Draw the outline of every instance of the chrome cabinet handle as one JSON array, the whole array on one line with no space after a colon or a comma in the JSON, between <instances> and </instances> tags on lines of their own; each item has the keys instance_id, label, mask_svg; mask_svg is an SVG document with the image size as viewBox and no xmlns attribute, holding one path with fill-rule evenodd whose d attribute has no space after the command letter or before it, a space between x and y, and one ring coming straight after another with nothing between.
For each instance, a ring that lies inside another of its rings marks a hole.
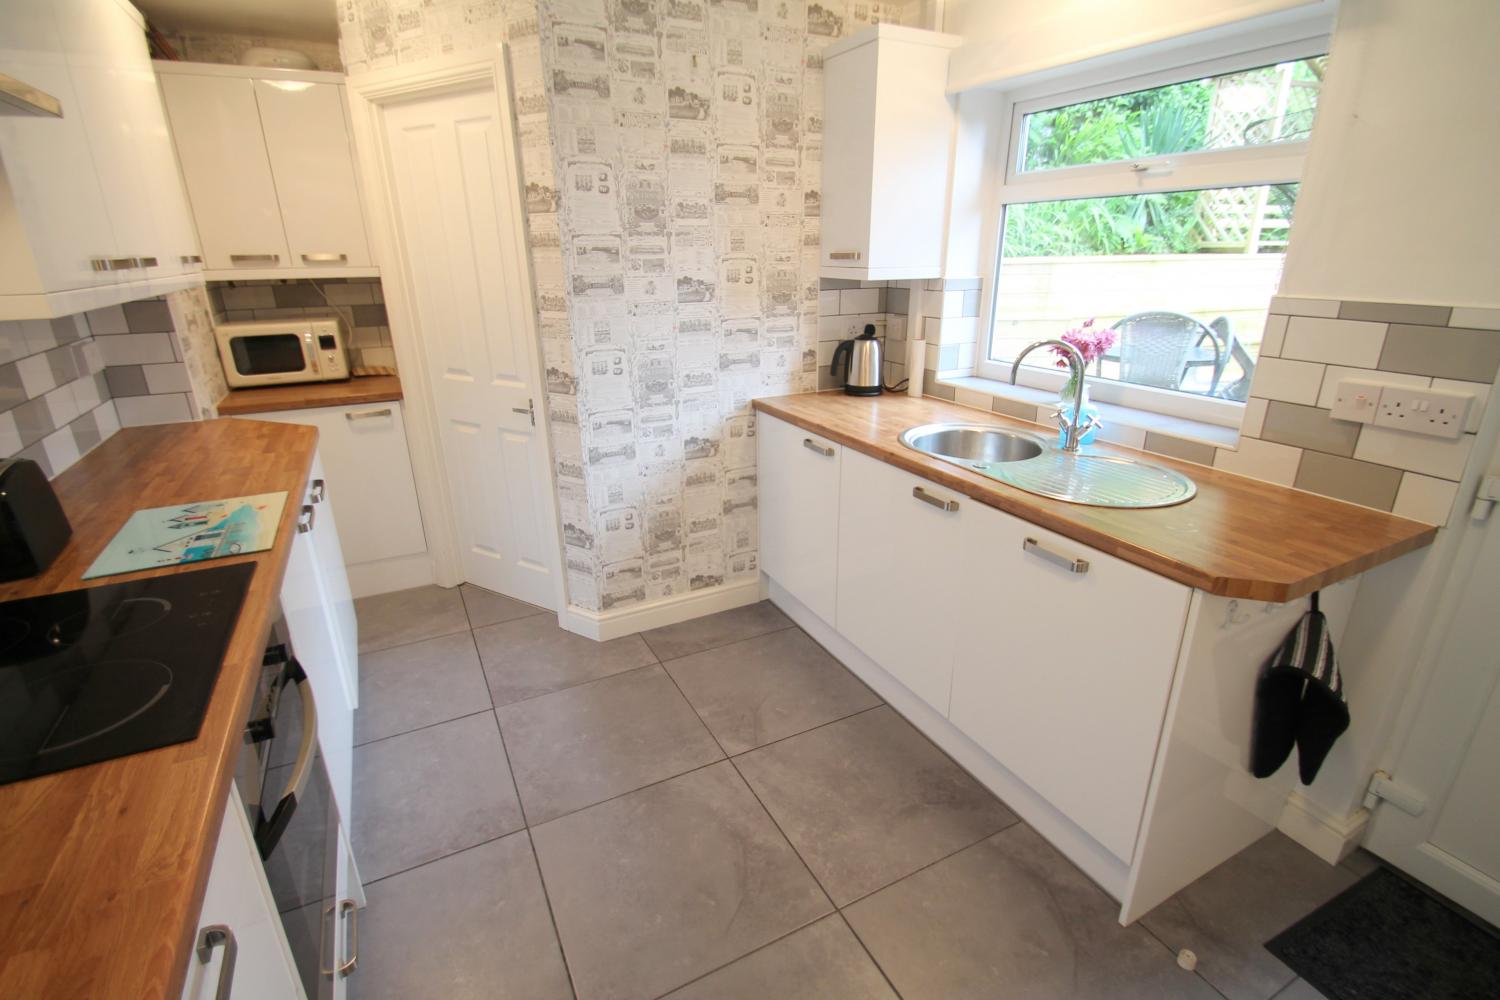
<instances>
[{"instance_id":1,"label":"chrome cabinet handle","mask_svg":"<svg viewBox=\"0 0 1500 1000\"><path fill-rule=\"evenodd\" d=\"M348 259L348 255L344 253L303 253L299 256L304 263L336 263L340 264L347 263Z\"/></svg>"},{"instance_id":2,"label":"chrome cabinet handle","mask_svg":"<svg viewBox=\"0 0 1500 1000\"><path fill-rule=\"evenodd\" d=\"M131 257L111 258L97 257L91 259L91 268L96 272L108 272L131 269L137 265L139 259Z\"/></svg>"},{"instance_id":3,"label":"chrome cabinet handle","mask_svg":"<svg viewBox=\"0 0 1500 1000\"><path fill-rule=\"evenodd\" d=\"M850 260L857 261L861 259L861 251L857 250L844 250L840 251L831 251L828 255L830 260Z\"/></svg>"},{"instance_id":4,"label":"chrome cabinet handle","mask_svg":"<svg viewBox=\"0 0 1500 1000\"><path fill-rule=\"evenodd\" d=\"M1026 537L1023 543L1023 551L1033 554L1069 572L1080 575L1088 572L1090 563L1086 559L1078 558L1072 558L1046 548L1036 538Z\"/></svg>"},{"instance_id":5,"label":"chrome cabinet handle","mask_svg":"<svg viewBox=\"0 0 1500 1000\"><path fill-rule=\"evenodd\" d=\"M392 411L389 407L372 410L345 412L346 420L350 421L380 417L391 417Z\"/></svg>"},{"instance_id":6,"label":"chrome cabinet handle","mask_svg":"<svg viewBox=\"0 0 1500 1000\"><path fill-rule=\"evenodd\" d=\"M810 438L804 438L803 446L825 457L831 457L835 455L835 449L830 446L826 446L816 442Z\"/></svg>"},{"instance_id":7,"label":"chrome cabinet handle","mask_svg":"<svg viewBox=\"0 0 1500 1000\"><path fill-rule=\"evenodd\" d=\"M280 254L230 254L229 258L230 262L235 265L262 264L273 264L279 262Z\"/></svg>"},{"instance_id":8,"label":"chrome cabinet handle","mask_svg":"<svg viewBox=\"0 0 1500 1000\"><path fill-rule=\"evenodd\" d=\"M147 268L159 266L158 258L150 256L144 257L136 258L136 267L143 268Z\"/></svg>"},{"instance_id":9,"label":"chrome cabinet handle","mask_svg":"<svg viewBox=\"0 0 1500 1000\"><path fill-rule=\"evenodd\" d=\"M357 905L353 899L342 899L338 905L340 917L349 913L349 933L346 946L347 959L338 966L337 970L340 977L348 977L354 970L358 961L357 912Z\"/></svg>"},{"instance_id":10,"label":"chrome cabinet handle","mask_svg":"<svg viewBox=\"0 0 1500 1000\"><path fill-rule=\"evenodd\" d=\"M237 956L237 943L231 928L223 923L201 927L195 949L199 962L205 965L211 961L213 949L221 945L224 949L223 960L220 970L214 1000L229 1000L232 991L234 970Z\"/></svg>"},{"instance_id":11,"label":"chrome cabinet handle","mask_svg":"<svg viewBox=\"0 0 1500 1000\"><path fill-rule=\"evenodd\" d=\"M315 521L315 510L313 506L309 505L305 505L301 508L301 512L297 522L297 533L308 533L313 529Z\"/></svg>"},{"instance_id":12,"label":"chrome cabinet handle","mask_svg":"<svg viewBox=\"0 0 1500 1000\"><path fill-rule=\"evenodd\" d=\"M313 504L321 503L326 497L326 486L325 479L313 479L310 491L310 499Z\"/></svg>"},{"instance_id":13,"label":"chrome cabinet handle","mask_svg":"<svg viewBox=\"0 0 1500 1000\"><path fill-rule=\"evenodd\" d=\"M184 265L203 264L203 258L199 255L179 255L179 262Z\"/></svg>"},{"instance_id":14,"label":"chrome cabinet handle","mask_svg":"<svg viewBox=\"0 0 1500 1000\"><path fill-rule=\"evenodd\" d=\"M926 492L922 486L913 487L912 493L913 497L947 512L956 512L959 508L958 501L942 499Z\"/></svg>"}]
</instances>

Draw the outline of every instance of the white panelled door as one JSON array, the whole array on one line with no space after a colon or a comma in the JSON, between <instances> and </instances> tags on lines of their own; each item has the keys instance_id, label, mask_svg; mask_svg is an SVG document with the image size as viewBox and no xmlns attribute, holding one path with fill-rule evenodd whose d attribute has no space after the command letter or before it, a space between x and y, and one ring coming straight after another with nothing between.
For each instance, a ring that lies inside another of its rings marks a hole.
<instances>
[{"instance_id":1,"label":"white panelled door","mask_svg":"<svg viewBox=\"0 0 1500 1000\"><path fill-rule=\"evenodd\" d=\"M507 96L488 83L477 89L448 91L391 104L383 109L386 150L406 261L412 320L426 358L438 419L464 577L472 583L543 607L555 608L555 540L545 513L551 487L545 444L534 414L544 404L537 378L537 346L531 334L531 300L517 172Z\"/></svg>"}]
</instances>

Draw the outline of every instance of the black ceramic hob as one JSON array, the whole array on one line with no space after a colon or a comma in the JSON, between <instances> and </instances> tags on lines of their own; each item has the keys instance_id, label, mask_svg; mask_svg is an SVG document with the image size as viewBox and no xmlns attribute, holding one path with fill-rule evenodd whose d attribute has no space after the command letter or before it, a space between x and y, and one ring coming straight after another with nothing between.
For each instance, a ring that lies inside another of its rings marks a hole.
<instances>
[{"instance_id":1,"label":"black ceramic hob","mask_svg":"<svg viewBox=\"0 0 1500 1000\"><path fill-rule=\"evenodd\" d=\"M191 740L199 731L255 564L241 563L0 603L0 785Z\"/></svg>"}]
</instances>

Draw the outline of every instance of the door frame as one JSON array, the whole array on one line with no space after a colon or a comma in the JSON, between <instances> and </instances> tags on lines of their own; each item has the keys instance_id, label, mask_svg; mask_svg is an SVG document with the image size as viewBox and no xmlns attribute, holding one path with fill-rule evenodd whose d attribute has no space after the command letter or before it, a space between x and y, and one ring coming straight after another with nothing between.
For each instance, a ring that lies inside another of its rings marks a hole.
<instances>
[{"instance_id":1,"label":"door frame","mask_svg":"<svg viewBox=\"0 0 1500 1000\"><path fill-rule=\"evenodd\" d=\"M402 379L409 445L421 511L433 561L434 583L450 588L462 581L458 533L426 354L420 341L421 325L413 309L411 265L402 236L384 117L387 104L487 85L496 103L515 184L509 193L513 215L523 230L518 246L528 246L521 186L524 182L514 122L507 46L502 43L472 51L348 76L346 91L371 248L380 271L393 345L400 371L417 377ZM528 358L537 393L537 430L546 464L547 500L542 513L554 542L547 550L554 581L555 611L562 622L568 607L552 443L529 253L522 260L507 262L520 271L518 285L525 290Z\"/></svg>"}]
</instances>

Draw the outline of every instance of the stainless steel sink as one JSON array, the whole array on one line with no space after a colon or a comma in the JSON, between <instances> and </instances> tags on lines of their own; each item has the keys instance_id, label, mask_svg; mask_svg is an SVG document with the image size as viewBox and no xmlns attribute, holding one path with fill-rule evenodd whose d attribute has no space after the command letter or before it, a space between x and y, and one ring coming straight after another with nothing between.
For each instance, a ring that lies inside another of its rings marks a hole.
<instances>
[{"instance_id":1,"label":"stainless steel sink","mask_svg":"<svg viewBox=\"0 0 1500 1000\"><path fill-rule=\"evenodd\" d=\"M905 446L1035 494L1073 503L1114 508L1145 508L1171 506L1191 499L1196 493L1196 485L1187 477L1163 467L1113 455L1095 453L1088 448L1071 454L1035 435L980 424L940 423L915 426L902 433L899 439Z\"/></svg>"}]
</instances>

